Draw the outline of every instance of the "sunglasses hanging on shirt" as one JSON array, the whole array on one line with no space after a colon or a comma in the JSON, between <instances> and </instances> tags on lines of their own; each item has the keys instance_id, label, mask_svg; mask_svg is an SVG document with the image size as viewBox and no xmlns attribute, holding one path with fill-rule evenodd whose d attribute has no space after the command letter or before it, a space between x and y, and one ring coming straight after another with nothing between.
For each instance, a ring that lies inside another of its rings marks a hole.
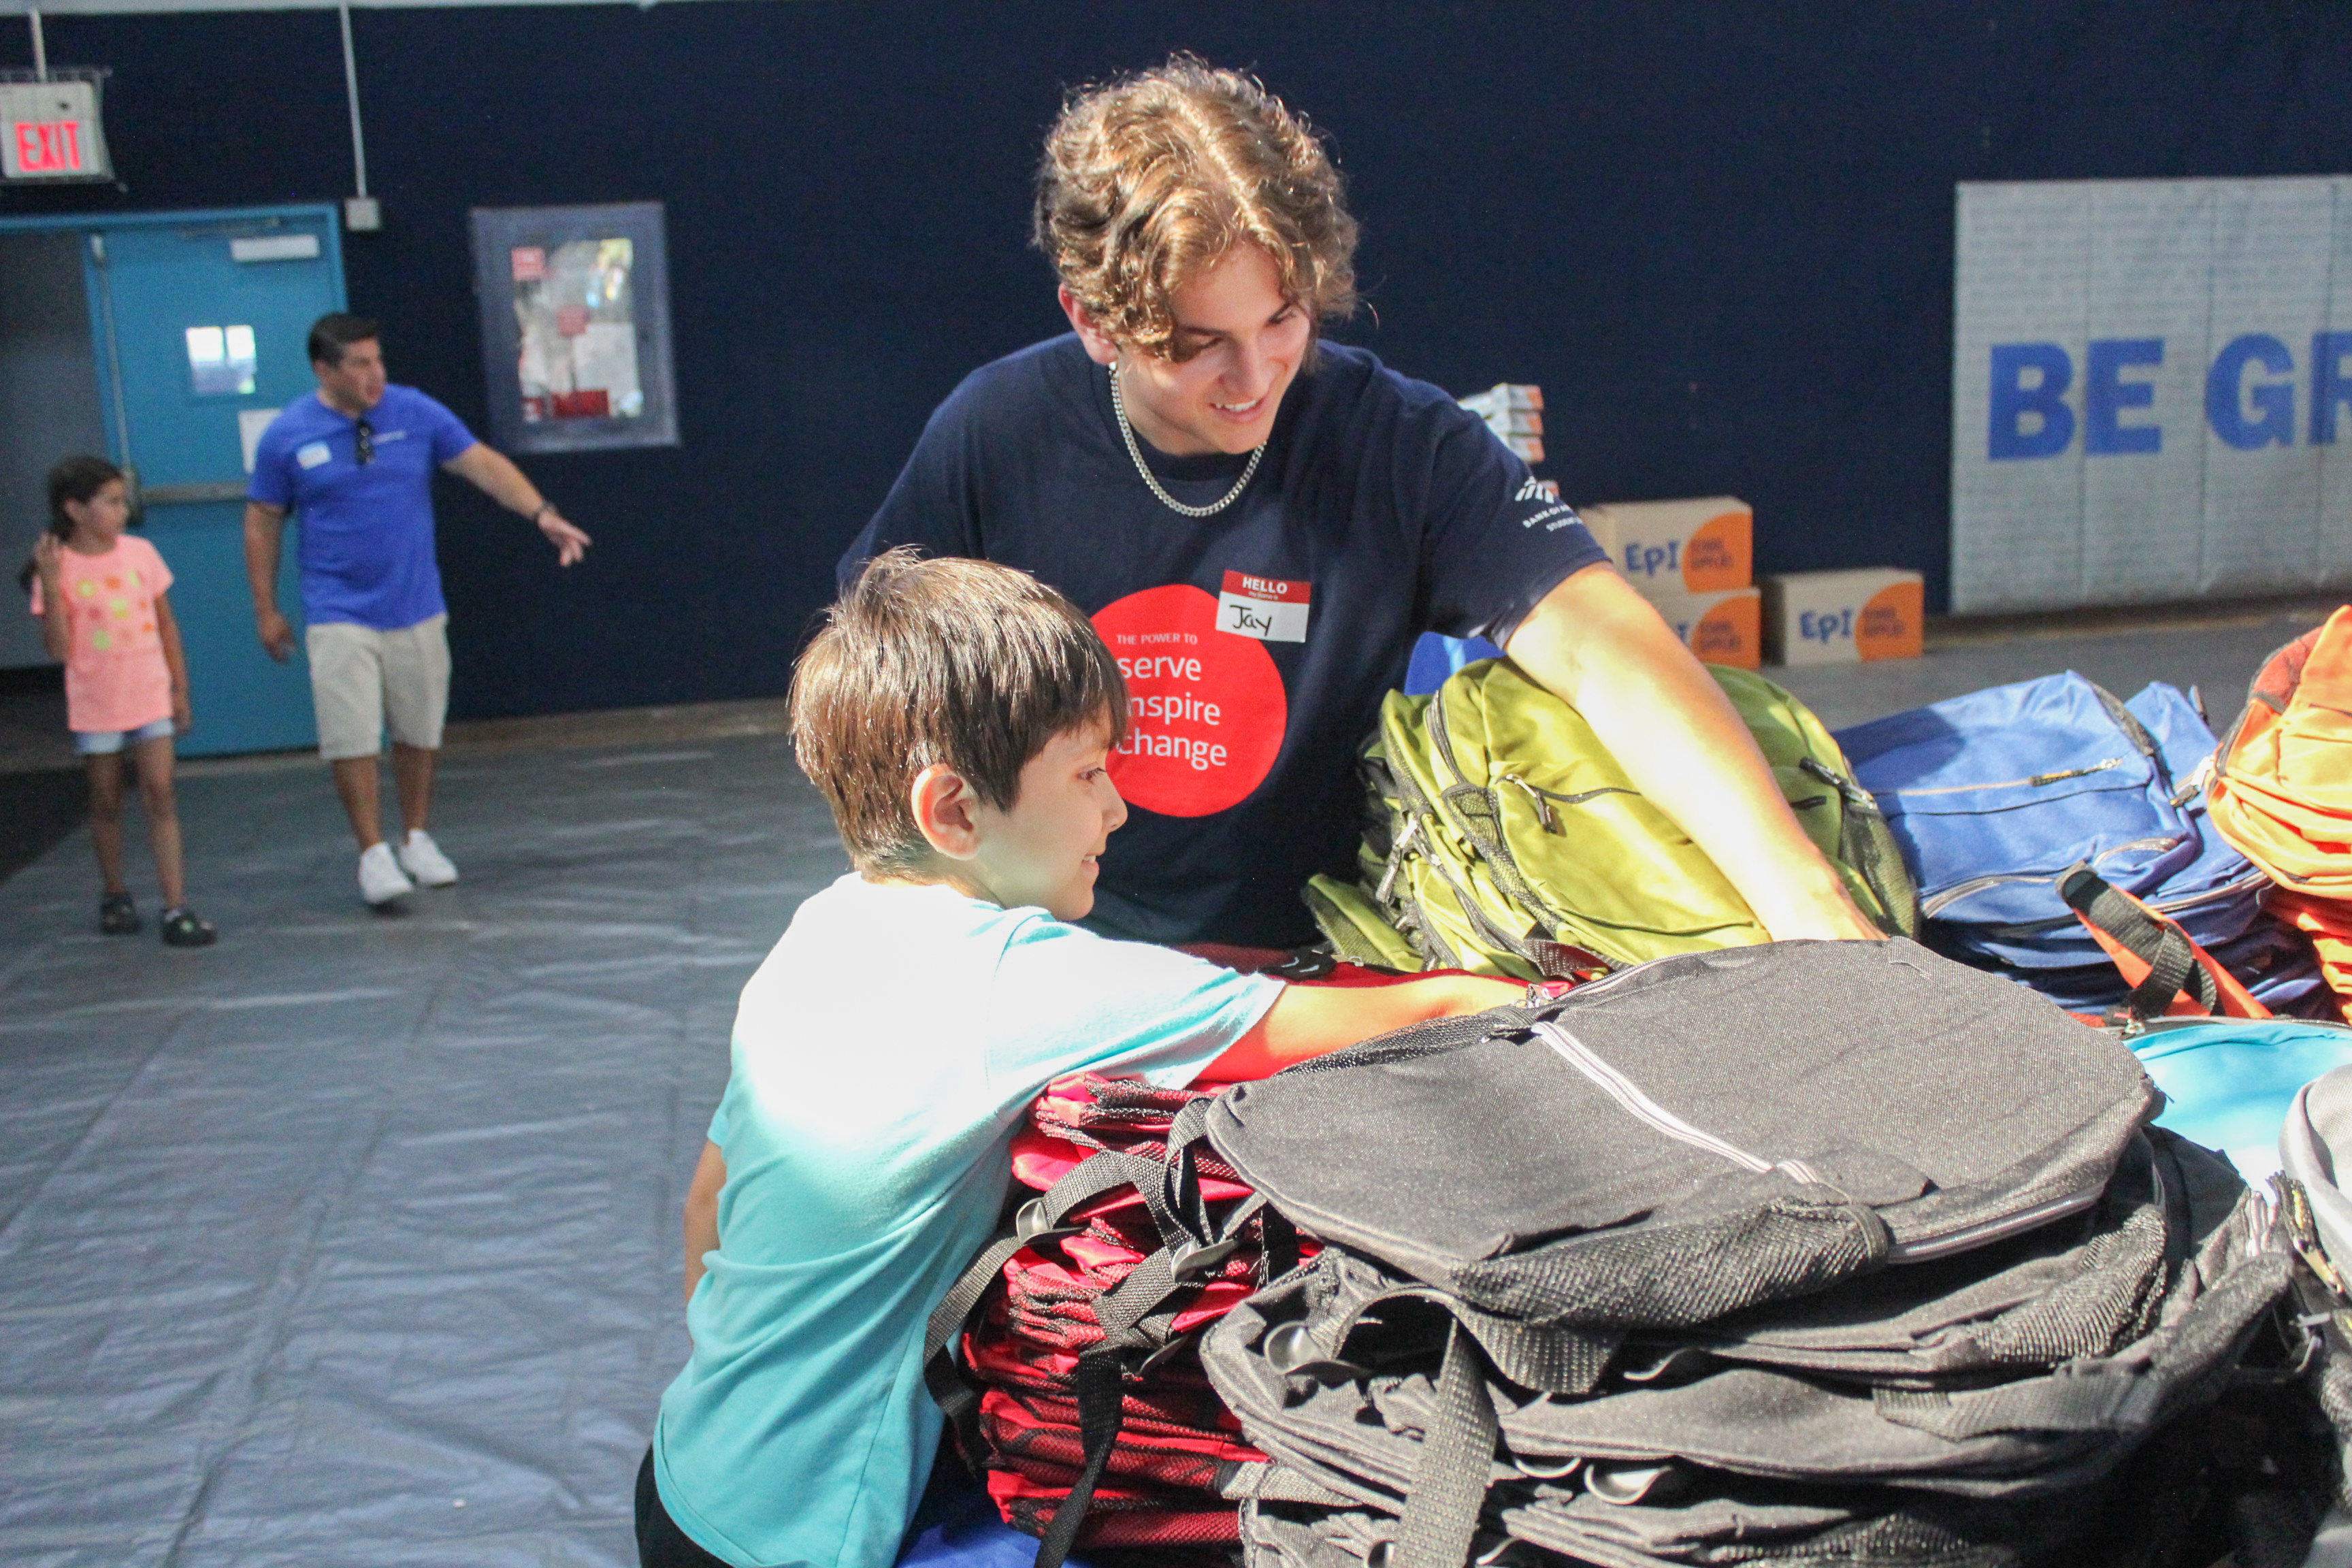
<instances>
[{"instance_id":1,"label":"sunglasses hanging on shirt","mask_svg":"<svg viewBox=\"0 0 2352 1568\"><path fill-rule=\"evenodd\" d=\"M372 462L374 453L373 432L367 417L362 416L355 421L355 461L358 466L365 466Z\"/></svg>"}]
</instances>

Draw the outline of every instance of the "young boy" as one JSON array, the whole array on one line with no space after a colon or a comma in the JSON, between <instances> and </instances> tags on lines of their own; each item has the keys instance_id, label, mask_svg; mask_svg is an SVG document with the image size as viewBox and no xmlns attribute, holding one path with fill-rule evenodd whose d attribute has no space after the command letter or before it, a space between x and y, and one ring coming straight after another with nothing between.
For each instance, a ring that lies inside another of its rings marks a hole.
<instances>
[{"instance_id":1,"label":"young boy","mask_svg":"<svg viewBox=\"0 0 2352 1568\"><path fill-rule=\"evenodd\" d=\"M790 700L797 759L829 802L856 870L806 900L743 994L732 1040L732 1072L686 1204L686 1270L692 1357L666 1394L636 1495L644 1563L887 1568L929 1474L942 1426L920 1377L926 1319L993 1228L1007 1185L1011 1133L1026 1105L1053 1079L1084 1068L1130 1073L1162 1086L1251 1079L1399 1026L1517 1000L1524 989L1504 982L1444 976L1370 989L1294 989L1151 945L1107 940L1071 925L1092 908L1098 856L1127 811L1107 774L1107 752L1126 731L1127 697L1114 657L1074 605L1020 570L971 560L920 560L905 549L878 556L846 592L799 663Z\"/></svg>"}]
</instances>

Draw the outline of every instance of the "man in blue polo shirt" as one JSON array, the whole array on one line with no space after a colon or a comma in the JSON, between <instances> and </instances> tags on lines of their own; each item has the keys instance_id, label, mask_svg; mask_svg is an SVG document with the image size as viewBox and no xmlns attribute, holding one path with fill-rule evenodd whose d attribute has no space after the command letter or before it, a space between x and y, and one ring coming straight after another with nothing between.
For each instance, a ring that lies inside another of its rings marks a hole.
<instances>
[{"instance_id":1,"label":"man in blue polo shirt","mask_svg":"<svg viewBox=\"0 0 2352 1568\"><path fill-rule=\"evenodd\" d=\"M281 410L257 445L245 521L245 552L260 639L274 659L289 658L294 630L275 604L283 526L289 510L299 513L306 638L320 745L361 850L358 881L369 904L381 904L425 886L452 884L458 873L426 832L435 768L446 714L450 665L429 490L436 467L456 473L541 528L566 568L583 557L590 537L563 519L509 458L476 439L452 412L421 391L387 383L376 321L336 312L315 323L308 343L319 391ZM393 742L394 780L405 832L396 853L381 834L378 757L387 728Z\"/></svg>"}]
</instances>

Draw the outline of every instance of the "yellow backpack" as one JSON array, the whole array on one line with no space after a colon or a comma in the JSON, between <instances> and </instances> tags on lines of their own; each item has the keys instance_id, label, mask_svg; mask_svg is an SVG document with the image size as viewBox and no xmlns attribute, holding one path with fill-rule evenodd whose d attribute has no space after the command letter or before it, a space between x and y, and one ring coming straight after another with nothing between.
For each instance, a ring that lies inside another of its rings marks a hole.
<instances>
[{"instance_id":1,"label":"yellow backpack","mask_svg":"<svg viewBox=\"0 0 2352 1568\"><path fill-rule=\"evenodd\" d=\"M1769 938L1748 905L1709 858L1634 787L1580 714L1502 658L1467 665L1427 698L1391 692L1363 756L1369 816L1355 883L1318 875L1304 894L1326 936L1342 957L1408 970L1445 966L1528 980L1632 963L1676 952L1760 943ZM1915 934L1917 899L1896 847L1870 795L1853 782L1838 745L1803 703L1770 681L1737 668L1709 666L1761 749L1799 822L1841 874L1856 904L1890 933Z\"/></svg>"}]
</instances>

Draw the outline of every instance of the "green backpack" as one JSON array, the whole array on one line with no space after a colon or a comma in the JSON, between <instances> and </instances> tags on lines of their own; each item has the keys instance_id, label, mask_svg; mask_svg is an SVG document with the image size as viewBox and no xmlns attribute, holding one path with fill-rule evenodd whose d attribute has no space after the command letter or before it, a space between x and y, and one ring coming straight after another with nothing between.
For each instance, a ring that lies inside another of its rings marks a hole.
<instances>
[{"instance_id":1,"label":"green backpack","mask_svg":"<svg viewBox=\"0 0 2352 1568\"><path fill-rule=\"evenodd\" d=\"M1391 692L1361 761L1370 795L1358 883L1316 876L1304 896L1339 955L1402 970L1450 967L1528 980L1633 963L1676 952L1759 943L1769 939L1746 902L1705 853L1635 788L1580 714L1503 659L1469 664L1427 698ZM1853 781L1840 748L1811 711L1782 688L1746 670L1709 666L1766 756L1798 821L1841 874L1857 906L1890 932L1916 934L1916 896L1894 841L1870 795Z\"/></svg>"}]
</instances>

